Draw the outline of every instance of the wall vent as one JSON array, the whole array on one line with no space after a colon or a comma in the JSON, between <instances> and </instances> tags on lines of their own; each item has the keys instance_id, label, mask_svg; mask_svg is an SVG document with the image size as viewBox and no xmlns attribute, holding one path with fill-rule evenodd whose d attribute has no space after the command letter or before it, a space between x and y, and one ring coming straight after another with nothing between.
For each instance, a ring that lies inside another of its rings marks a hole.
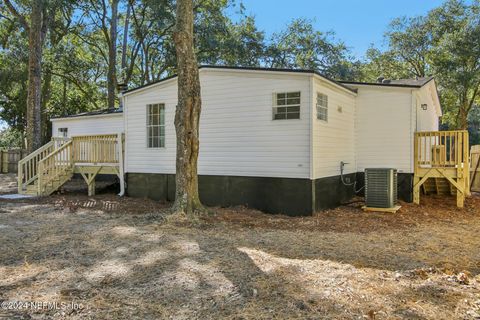
<instances>
[{"instance_id":1,"label":"wall vent","mask_svg":"<svg viewBox=\"0 0 480 320\"><path fill-rule=\"evenodd\" d=\"M365 201L367 207L382 208L391 208L395 206L397 202L397 170L390 168L369 168L365 170Z\"/></svg>"}]
</instances>

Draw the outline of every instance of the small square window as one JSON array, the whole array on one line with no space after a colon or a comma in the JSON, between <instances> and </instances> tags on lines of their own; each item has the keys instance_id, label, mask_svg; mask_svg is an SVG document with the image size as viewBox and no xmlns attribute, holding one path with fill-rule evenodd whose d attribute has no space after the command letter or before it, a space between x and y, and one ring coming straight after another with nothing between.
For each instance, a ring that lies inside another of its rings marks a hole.
<instances>
[{"instance_id":1,"label":"small square window","mask_svg":"<svg viewBox=\"0 0 480 320\"><path fill-rule=\"evenodd\" d=\"M64 138L68 137L68 128L58 128L58 133L60 137L64 137Z\"/></svg>"},{"instance_id":2,"label":"small square window","mask_svg":"<svg viewBox=\"0 0 480 320\"><path fill-rule=\"evenodd\" d=\"M274 99L275 104L273 108L273 120L279 120L300 119L301 92L287 92L285 93L276 93Z\"/></svg>"}]
</instances>

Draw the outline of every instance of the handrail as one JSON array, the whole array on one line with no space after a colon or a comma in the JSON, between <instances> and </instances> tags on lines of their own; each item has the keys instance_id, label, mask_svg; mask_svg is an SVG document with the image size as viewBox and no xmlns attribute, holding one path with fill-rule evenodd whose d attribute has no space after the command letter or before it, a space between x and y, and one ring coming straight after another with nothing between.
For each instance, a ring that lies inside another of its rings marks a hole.
<instances>
[{"instance_id":1,"label":"handrail","mask_svg":"<svg viewBox=\"0 0 480 320\"><path fill-rule=\"evenodd\" d=\"M468 131L464 130L457 131L437 131L415 132L414 158L415 172L420 168L439 167L464 168L469 166L469 160Z\"/></svg>"},{"instance_id":2,"label":"handrail","mask_svg":"<svg viewBox=\"0 0 480 320\"><path fill-rule=\"evenodd\" d=\"M55 149L55 141L52 140L46 144L25 157L18 162L18 174L17 178L18 182L18 191L20 194L23 190L23 186L29 184L37 179L37 172L38 162L44 158L49 154Z\"/></svg>"},{"instance_id":3,"label":"handrail","mask_svg":"<svg viewBox=\"0 0 480 320\"><path fill-rule=\"evenodd\" d=\"M19 161L19 164L24 163L31 159L43 151L53 146L54 142L55 141L49 141L49 142L31 153Z\"/></svg>"},{"instance_id":4,"label":"handrail","mask_svg":"<svg viewBox=\"0 0 480 320\"><path fill-rule=\"evenodd\" d=\"M74 167L75 163L82 165L100 164L122 166L121 159L123 159L123 138L117 134L97 134L91 135L74 136L70 138L58 137L52 137L51 141L37 150L30 154L19 162L18 188L18 192L22 193L25 187L37 181L38 194L43 194L46 190L46 186L52 179L56 179L67 170Z\"/></svg>"},{"instance_id":5,"label":"handrail","mask_svg":"<svg viewBox=\"0 0 480 320\"><path fill-rule=\"evenodd\" d=\"M68 170L73 167L73 162L72 141L68 141L59 148L54 151L47 156L38 163L38 194L42 194L45 188L46 184Z\"/></svg>"},{"instance_id":6,"label":"handrail","mask_svg":"<svg viewBox=\"0 0 480 320\"><path fill-rule=\"evenodd\" d=\"M100 135L78 136L72 137L74 158L74 163L102 163L115 164L119 163L118 144L118 136L115 134L102 134Z\"/></svg>"}]
</instances>

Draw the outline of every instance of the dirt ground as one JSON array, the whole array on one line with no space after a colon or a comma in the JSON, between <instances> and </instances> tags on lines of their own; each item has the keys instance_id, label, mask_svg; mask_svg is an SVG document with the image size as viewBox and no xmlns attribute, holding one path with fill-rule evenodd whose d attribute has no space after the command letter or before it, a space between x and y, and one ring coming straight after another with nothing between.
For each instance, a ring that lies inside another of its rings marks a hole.
<instances>
[{"instance_id":1,"label":"dirt ground","mask_svg":"<svg viewBox=\"0 0 480 320\"><path fill-rule=\"evenodd\" d=\"M16 176L15 174L1 174L0 172L0 194L6 194L16 192L17 185Z\"/></svg>"},{"instance_id":2,"label":"dirt ground","mask_svg":"<svg viewBox=\"0 0 480 320\"><path fill-rule=\"evenodd\" d=\"M17 319L446 319L480 319L480 195L467 199L465 210L457 210L453 198L422 197L422 206L402 203L403 207L397 214L365 213L359 209L360 203L322 212L312 217L298 218L265 214L244 208L211 208L212 213L194 224L166 219L168 204L142 199L119 198L111 193L90 198L82 194L65 194L39 199L15 200L0 200L0 300L0 318ZM24 302L57 302L61 306L40 308ZM22 302L21 308L12 308L13 302Z\"/></svg>"}]
</instances>

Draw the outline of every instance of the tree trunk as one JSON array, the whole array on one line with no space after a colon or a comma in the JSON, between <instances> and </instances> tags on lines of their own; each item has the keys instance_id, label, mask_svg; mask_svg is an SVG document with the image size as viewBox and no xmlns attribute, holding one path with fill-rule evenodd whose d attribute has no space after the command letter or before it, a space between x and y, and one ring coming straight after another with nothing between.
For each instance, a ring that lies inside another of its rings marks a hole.
<instances>
[{"instance_id":1,"label":"tree trunk","mask_svg":"<svg viewBox=\"0 0 480 320\"><path fill-rule=\"evenodd\" d=\"M32 9L30 18L29 39L29 51L28 74L27 105L27 128L26 132L27 144L27 149L29 153L41 147L42 140L41 131L41 75L42 53L42 14L44 5L43 0L32 0Z\"/></svg>"},{"instance_id":2,"label":"tree trunk","mask_svg":"<svg viewBox=\"0 0 480 320\"><path fill-rule=\"evenodd\" d=\"M117 51L116 53L117 45L117 32L118 10L118 6L119 0L111 0L111 10L110 33L109 54L107 82L107 103L109 109L115 109L116 77L116 59Z\"/></svg>"},{"instance_id":3,"label":"tree trunk","mask_svg":"<svg viewBox=\"0 0 480 320\"><path fill-rule=\"evenodd\" d=\"M41 116L42 122L42 144L47 143L51 138L51 127L48 122L50 121L49 116L47 112L47 106L51 97L52 85L52 74L50 68L47 66L44 70L43 74L44 76L42 90L41 100L41 104L43 112Z\"/></svg>"},{"instance_id":4,"label":"tree trunk","mask_svg":"<svg viewBox=\"0 0 480 320\"><path fill-rule=\"evenodd\" d=\"M468 107L461 105L459 108L458 116L458 120L457 125L459 130L467 130L468 128Z\"/></svg>"},{"instance_id":5,"label":"tree trunk","mask_svg":"<svg viewBox=\"0 0 480 320\"><path fill-rule=\"evenodd\" d=\"M122 80L124 81L126 77L126 63L128 43L128 35L130 16L130 10L131 6L130 1L127 1L127 10L125 18L124 29L123 40L122 51L121 66L122 76Z\"/></svg>"},{"instance_id":6,"label":"tree trunk","mask_svg":"<svg viewBox=\"0 0 480 320\"><path fill-rule=\"evenodd\" d=\"M192 0L177 0L176 17L176 25L174 37L177 59L178 85L178 102L175 115L175 125L177 142L176 159L176 185L175 202L172 209L174 213L182 213L190 215L204 210L199 198L198 187L197 164L199 149L199 121L201 109L201 98L199 72L194 47L193 21L194 17Z\"/></svg>"}]
</instances>

